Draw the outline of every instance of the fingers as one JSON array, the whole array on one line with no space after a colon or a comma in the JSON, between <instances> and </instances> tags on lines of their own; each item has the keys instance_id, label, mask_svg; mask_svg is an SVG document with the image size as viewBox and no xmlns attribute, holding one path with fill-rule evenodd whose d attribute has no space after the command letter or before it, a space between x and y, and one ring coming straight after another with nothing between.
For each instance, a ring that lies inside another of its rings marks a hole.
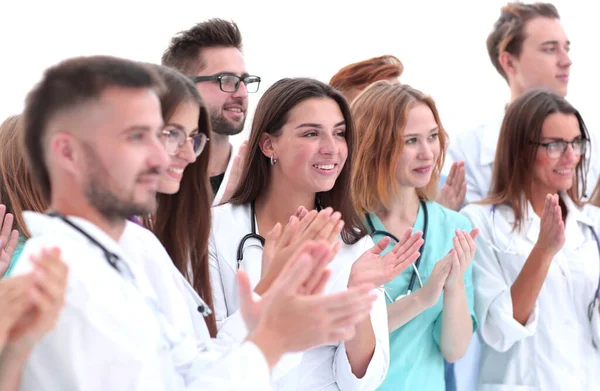
<instances>
[{"instance_id":1,"label":"fingers","mask_svg":"<svg viewBox=\"0 0 600 391\"><path fill-rule=\"evenodd\" d=\"M333 331L329 334L328 341L326 342L332 343L340 341L346 341L350 340L355 337L356 331L356 330L354 326L350 326L352 327L341 328Z\"/></svg>"},{"instance_id":2,"label":"fingers","mask_svg":"<svg viewBox=\"0 0 600 391\"><path fill-rule=\"evenodd\" d=\"M331 232L329 236L326 240L329 242L332 242L336 240L339 236L344 227L345 223L344 221L340 219L337 223L335 227Z\"/></svg>"},{"instance_id":3,"label":"fingers","mask_svg":"<svg viewBox=\"0 0 600 391\"><path fill-rule=\"evenodd\" d=\"M4 218L0 232L0 239L1 239L3 243L8 243L10 234L11 232L14 219L14 216L9 213L4 216ZM4 214L3 212L0 216L1 218ZM5 208L4 204L2 206Z\"/></svg>"},{"instance_id":4,"label":"fingers","mask_svg":"<svg viewBox=\"0 0 600 391\"><path fill-rule=\"evenodd\" d=\"M328 207L320 211L315 218L306 228L301 234L300 240L310 240L328 237L332 230L340 219L342 214L338 212L334 213L332 208Z\"/></svg>"},{"instance_id":5,"label":"fingers","mask_svg":"<svg viewBox=\"0 0 600 391\"><path fill-rule=\"evenodd\" d=\"M395 245L391 252L397 257L400 257L404 255L411 254L419 250L425 241L422 238L422 231L418 231L412 235L408 240L401 244L399 243Z\"/></svg>"},{"instance_id":6,"label":"fingers","mask_svg":"<svg viewBox=\"0 0 600 391\"><path fill-rule=\"evenodd\" d=\"M288 223L283 229L280 240L278 241L277 248L280 249L289 245L293 241L294 237L298 234L300 227L300 222L296 216L291 216Z\"/></svg>"},{"instance_id":7,"label":"fingers","mask_svg":"<svg viewBox=\"0 0 600 391\"><path fill-rule=\"evenodd\" d=\"M307 209L303 206L300 206L297 211L295 215L299 220L301 220L309 213Z\"/></svg>"},{"instance_id":8,"label":"fingers","mask_svg":"<svg viewBox=\"0 0 600 391\"><path fill-rule=\"evenodd\" d=\"M403 257L402 256L402 260L395 265L392 272L393 275L396 276L398 275L408 268L412 264L417 260L420 255L420 252L415 252L411 254Z\"/></svg>"},{"instance_id":9,"label":"fingers","mask_svg":"<svg viewBox=\"0 0 600 391\"><path fill-rule=\"evenodd\" d=\"M390 243L392 239L386 236L377 242L369 251L374 254L377 255L381 254L387 247Z\"/></svg>"},{"instance_id":10,"label":"fingers","mask_svg":"<svg viewBox=\"0 0 600 391\"><path fill-rule=\"evenodd\" d=\"M467 242L465 236L461 230L457 229L455 232L456 236L453 239L453 244L456 251L457 257L461 265L465 266L468 262L469 251L469 247Z\"/></svg>"},{"instance_id":11,"label":"fingers","mask_svg":"<svg viewBox=\"0 0 600 391\"><path fill-rule=\"evenodd\" d=\"M315 265L306 281L304 285L306 292L312 292L321 282L323 272L329 263L331 258L332 251L328 243L324 242L317 243L311 250L310 253L315 261Z\"/></svg>"},{"instance_id":12,"label":"fingers","mask_svg":"<svg viewBox=\"0 0 600 391\"><path fill-rule=\"evenodd\" d=\"M406 242L411 236L413 228L411 227L407 227L404 232L400 238L400 242L398 243L406 243ZM416 234L420 232L422 236L422 231L418 231L414 234Z\"/></svg>"},{"instance_id":13,"label":"fingers","mask_svg":"<svg viewBox=\"0 0 600 391\"><path fill-rule=\"evenodd\" d=\"M370 284L365 284L349 289L343 292L333 294L320 298L320 304L326 307L329 311L334 312L339 310L341 312L348 311L352 306L360 304L364 302L372 302L376 300L376 295L370 293L374 287Z\"/></svg>"},{"instance_id":14,"label":"fingers","mask_svg":"<svg viewBox=\"0 0 600 391\"><path fill-rule=\"evenodd\" d=\"M331 276L332 272L331 269L324 269L321 274L321 276L320 280L311 291L307 291L307 294L312 295L318 295L322 294L326 285L326 284Z\"/></svg>"},{"instance_id":15,"label":"fingers","mask_svg":"<svg viewBox=\"0 0 600 391\"><path fill-rule=\"evenodd\" d=\"M448 186L452 187L456 175L458 164L458 162L454 162L451 167L450 171L446 179L446 182L445 182Z\"/></svg>"},{"instance_id":16,"label":"fingers","mask_svg":"<svg viewBox=\"0 0 600 391\"><path fill-rule=\"evenodd\" d=\"M315 243L306 243L297 253L293 255L289 262L288 261L280 274L276 279L274 283L277 292L281 291L292 292L298 292L302 284L306 281L312 270L315 263L310 254L310 252Z\"/></svg>"},{"instance_id":17,"label":"fingers","mask_svg":"<svg viewBox=\"0 0 600 391\"><path fill-rule=\"evenodd\" d=\"M313 221L314 221L317 216L319 212L315 211L317 210L312 210L304 215L300 221L300 223L298 231L299 234L302 234Z\"/></svg>"},{"instance_id":18,"label":"fingers","mask_svg":"<svg viewBox=\"0 0 600 391\"><path fill-rule=\"evenodd\" d=\"M470 233L471 238L475 241L476 240L478 236L480 231L479 228L473 228Z\"/></svg>"}]
</instances>

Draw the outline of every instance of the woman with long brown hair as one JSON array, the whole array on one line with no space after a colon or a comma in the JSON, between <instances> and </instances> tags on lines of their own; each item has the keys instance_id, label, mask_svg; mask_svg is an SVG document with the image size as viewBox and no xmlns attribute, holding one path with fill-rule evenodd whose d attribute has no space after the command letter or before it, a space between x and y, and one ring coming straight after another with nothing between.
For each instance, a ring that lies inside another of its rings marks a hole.
<instances>
[{"instance_id":1,"label":"woman with long brown hair","mask_svg":"<svg viewBox=\"0 0 600 391\"><path fill-rule=\"evenodd\" d=\"M374 246L353 206L350 191L350 173L355 144L354 126L346 100L330 86L310 78L281 79L266 91L258 104L253 122L240 183L229 203L213 208L213 222L210 244L210 257L217 323L222 328L239 307L235 274L238 269L247 271L256 292L260 294L269 284L272 272L280 267L278 259L264 265L261 235L295 220L295 213L301 205L310 212L297 223L299 234L289 239L296 242L318 231L339 247L339 252L330 265L332 276L324 292L342 291L366 282L378 287L408 267L417 257L417 249L420 244L420 234L411 235L409 230L393 251L382 257L378 254L390 243L386 238ZM290 357L275 368L273 376L276 390L300 389L310 390L373 389L384 379L388 364L387 325L383 293L379 291L379 297L369 317L356 322L356 335L342 343L328 344Z\"/></svg>"},{"instance_id":2,"label":"woman with long brown hair","mask_svg":"<svg viewBox=\"0 0 600 391\"><path fill-rule=\"evenodd\" d=\"M473 269L477 318L483 343L479 381L481 390L531 389L536 390L593 390L600 384L600 332L598 299L599 295L600 249L596 231L600 215L597 208L590 205L583 209L581 195L585 193L586 179L585 157L588 152L589 134L578 111L562 97L544 90L533 90L524 94L509 105L502 125L494 165L490 195L480 203L468 205L462 212L482 231Z\"/></svg>"},{"instance_id":3,"label":"woman with long brown hair","mask_svg":"<svg viewBox=\"0 0 600 391\"><path fill-rule=\"evenodd\" d=\"M26 211L44 212L47 206L40 195L34 183L27 163L24 158L24 153L20 141L22 130L21 115L16 115L8 118L0 125L0 205L0 220L3 224L0 234L1 245L4 249L0 255L0 276L9 276L11 271L21 252L25 241L30 237L22 213ZM11 231L13 217L16 229Z\"/></svg>"}]
</instances>

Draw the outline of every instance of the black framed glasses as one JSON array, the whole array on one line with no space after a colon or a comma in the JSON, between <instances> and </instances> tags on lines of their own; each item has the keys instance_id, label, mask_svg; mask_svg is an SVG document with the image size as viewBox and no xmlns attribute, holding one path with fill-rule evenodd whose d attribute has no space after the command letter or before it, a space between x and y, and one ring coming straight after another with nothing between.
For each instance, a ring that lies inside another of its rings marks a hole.
<instances>
[{"instance_id":1,"label":"black framed glasses","mask_svg":"<svg viewBox=\"0 0 600 391\"><path fill-rule=\"evenodd\" d=\"M191 142L194 152L196 157L200 156L206 145L209 139L204 133L199 133L193 136L188 137L185 131L179 127L172 125L168 125L162 130L165 140L165 145L168 153L173 156L177 154L185 145L187 142Z\"/></svg>"},{"instance_id":2,"label":"black framed glasses","mask_svg":"<svg viewBox=\"0 0 600 391\"><path fill-rule=\"evenodd\" d=\"M247 75L241 77L230 73L224 73L212 76L196 76L191 78L195 84L196 83L210 81L219 81L220 89L224 92L232 93L237 91L241 81L245 84L248 93L256 93L260 87L261 78L257 76Z\"/></svg>"},{"instance_id":3,"label":"black framed glasses","mask_svg":"<svg viewBox=\"0 0 600 391\"><path fill-rule=\"evenodd\" d=\"M564 153L570 144L575 154L580 156L585 154L589 144L589 140L584 138L577 138L569 142L565 140L558 140L546 143L541 143L531 142L531 144L543 147L546 149L547 156L551 159L557 159L561 157Z\"/></svg>"}]
</instances>

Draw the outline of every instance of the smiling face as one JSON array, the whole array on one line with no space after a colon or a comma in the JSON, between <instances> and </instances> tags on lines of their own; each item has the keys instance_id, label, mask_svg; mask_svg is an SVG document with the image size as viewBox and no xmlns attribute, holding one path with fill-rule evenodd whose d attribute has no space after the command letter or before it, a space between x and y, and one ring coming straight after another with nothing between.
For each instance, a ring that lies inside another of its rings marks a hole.
<instances>
[{"instance_id":1,"label":"smiling face","mask_svg":"<svg viewBox=\"0 0 600 391\"><path fill-rule=\"evenodd\" d=\"M173 194L178 193L185 168L196 160L196 156L194 152L191 141L186 141L184 145L171 157L168 169L161 174L158 189L158 193ZM174 128L184 132L186 136L190 137L198 134L198 122L200 114L200 110L197 102L187 101L181 103L170 118L165 123L165 129Z\"/></svg>"},{"instance_id":2,"label":"smiling face","mask_svg":"<svg viewBox=\"0 0 600 391\"><path fill-rule=\"evenodd\" d=\"M281 130L279 136L274 137L263 133L262 146L263 153L270 158L272 154L278 161L272 168L273 183L283 184L298 191L315 193L328 191L332 189L344 166L348 153L348 148L345 136L346 128L345 119L337 102L330 98L310 98L296 105L288 114L288 120Z\"/></svg>"},{"instance_id":3,"label":"smiling face","mask_svg":"<svg viewBox=\"0 0 600 391\"><path fill-rule=\"evenodd\" d=\"M439 128L432 111L425 103L417 103L408 111L407 120L403 135L404 143L400 158L398 162L397 171L397 180L400 186L407 187L422 188L428 185L431 179L434 167L440 154Z\"/></svg>"},{"instance_id":4,"label":"smiling face","mask_svg":"<svg viewBox=\"0 0 600 391\"><path fill-rule=\"evenodd\" d=\"M243 130L247 115L248 101L248 92L244 83L240 82L236 92L223 92L218 81L204 81L195 84L207 106L211 120L212 129L215 134L226 136L235 135ZM215 47L202 49L202 57L205 62L205 66L197 76L212 76L230 74L242 77L248 74L242 52L234 47Z\"/></svg>"},{"instance_id":5,"label":"smiling face","mask_svg":"<svg viewBox=\"0 0 600 391\"><path fill-rule=\"evenodd\" d=\"M573 185L576 173L576 168L581 159L581 155L578 152L572 145L568 145L564 153L560 153L558 157L550 157L548 152L552 153L552 145L546 147L540 146L537 150L534 164L533 181L532 191L537 194L552 194L570 189ZM576 116L572 114L555 113L548 116L543 123L540 143L544 144L559 141L565 141L569 142L582 139L579 123ZM550 151L546 150L551 147Z\"/></svg>"}]
</instances>

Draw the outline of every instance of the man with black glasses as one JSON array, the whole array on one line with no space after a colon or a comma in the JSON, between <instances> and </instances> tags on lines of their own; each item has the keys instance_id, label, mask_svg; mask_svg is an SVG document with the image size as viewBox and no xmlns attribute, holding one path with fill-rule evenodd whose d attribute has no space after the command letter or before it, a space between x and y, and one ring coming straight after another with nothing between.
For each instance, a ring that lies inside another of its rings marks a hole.
<instances>
[{"instance_id":1,"label":"man with black glasses","mask_svg":"<svg viewBox=\"0 0 600 391\"><path fill-rule=\"evenodd\" d=\"M209 169L211 183L215 197L215 204L228 199L237 183L237 171L232 167L242 162L243 147L238 154L234 152L229 137L240 133L244 129L248 105L248 93L257 92L260 84L260 77L248 74L242 52L242 38L238 26L234 23L219 19L210 19L176 35L162 57L162 64L176 69L193 79L209 110L213 134L211 138ZM236 155L240 155L236 160Z\"/></svg>"}]
</instances>

